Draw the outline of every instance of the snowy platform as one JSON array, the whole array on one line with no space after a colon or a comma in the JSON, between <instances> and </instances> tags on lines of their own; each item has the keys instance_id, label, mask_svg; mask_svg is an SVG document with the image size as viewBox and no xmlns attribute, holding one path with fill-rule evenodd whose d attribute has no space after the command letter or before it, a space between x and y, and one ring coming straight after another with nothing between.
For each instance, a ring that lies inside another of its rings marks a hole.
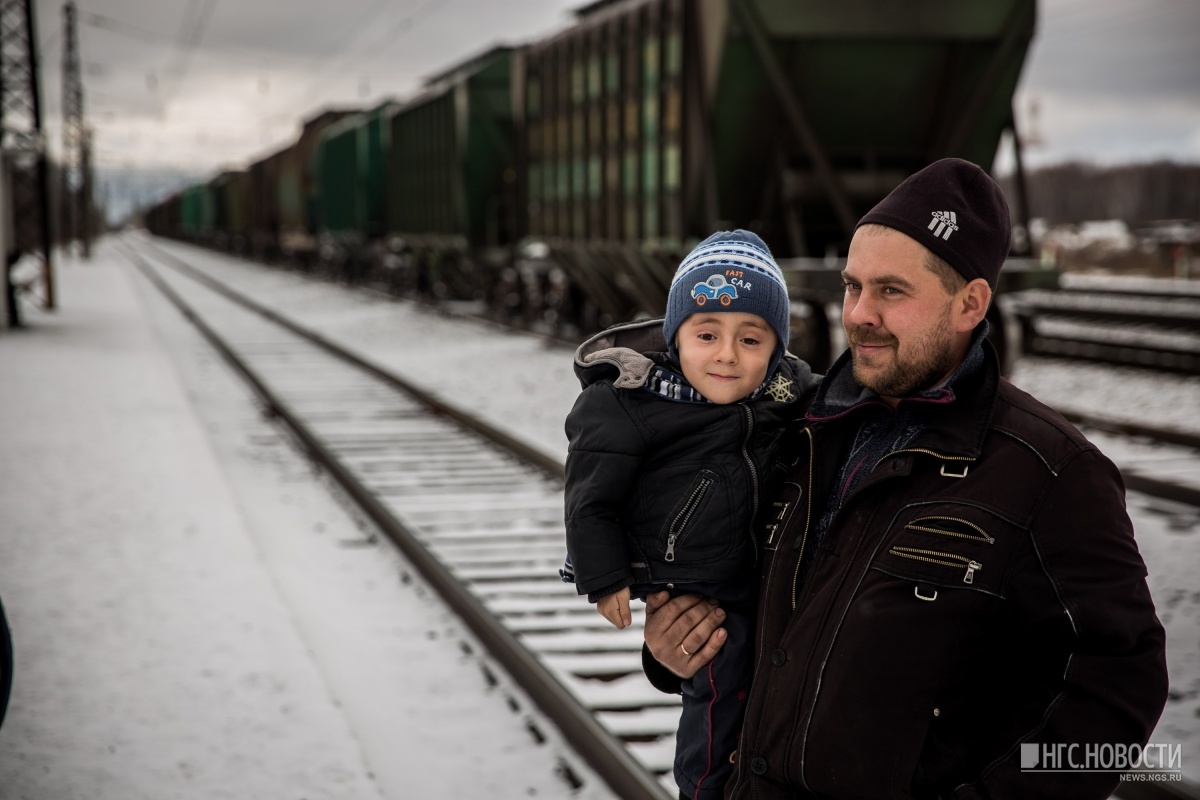
<instances>
[{"instance_id":1,"label":"snowy platform","mask_svg":"<svg viewBox=\"0 0 1200 800\"><path fill-rule=\"evenodd\" d=\"M13 632L16 662L13 695L0 735L0 795L6 798L243 798L562 797L570 793L563 767L584 782L575 798L611 797L514 686L485 680L480 648L402 559L343 504L191 329L106 243L90 264L65 260L59 270L60 310L50 315L27 308L25 330L0 331L0 590Z\"/></svg>"}]
</instances>

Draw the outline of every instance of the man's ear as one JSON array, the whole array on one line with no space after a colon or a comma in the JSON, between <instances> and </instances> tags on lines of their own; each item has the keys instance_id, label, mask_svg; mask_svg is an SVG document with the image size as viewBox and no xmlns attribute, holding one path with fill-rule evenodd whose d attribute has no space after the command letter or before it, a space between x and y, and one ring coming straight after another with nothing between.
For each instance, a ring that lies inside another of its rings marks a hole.
<instances>
[{"instance_id":1,"label":"man's ear","mask_svg":"<svg viewBox=\"0 0 1200 800\"><path fill-rule=\"evenodd\" d=\"M960 333L972 330L984 319L992 298L992 291L986 280L980 278L976 278L967 283L960 291L955 300L955 314L956 328Z\"/></svg>"}]
</instances>

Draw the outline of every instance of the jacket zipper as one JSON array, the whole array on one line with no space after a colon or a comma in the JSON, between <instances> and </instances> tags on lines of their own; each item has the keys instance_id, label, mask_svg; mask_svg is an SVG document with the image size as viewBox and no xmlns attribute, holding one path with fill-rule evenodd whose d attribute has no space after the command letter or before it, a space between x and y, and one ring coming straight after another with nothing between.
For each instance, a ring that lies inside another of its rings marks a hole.
<instances>
[{"instance_id":1,"label":"jacket zipper","mask_svg":"<svg viewBox=\"0 0 1200 800\"><path fill-rule=\"evenodd\" d=\"M808 437L810 454L809 461L809 490L807 495L805 528L801 538L800 549L802 556L811 516L811 495L814 440L811 430L807 426L803 432ZM757 645L759 649L758 657L754 661L754 667L753 680L757 680L760 668L764 661L762 650L765 642L765 615L759 615ZM735 790L741 781L744 759L738 758L735 764L735 770L731 780L731 790ZM770 557L769 567L765 580L767 587L772 583L778 553ZM745 745L741 738L745 733L745 722L739 735L739 749ZM793 583L793 611L795 607L795 577Z\"/></svg>"},{"instance_id":2,"label":"jacket zipper","mask_svg":"<svg viewBox=\"0 0 1200 800\"><path fill-rule=\"evenodd\" d=\"M669 532L664 560L672 563L675 559L675 549L678 538L686 528L692 515L698 507L708 489L713 483L712 479L702 476L699 483L672 522Z\"/></svg>"},{"instance_id":3,"label":"jacket zipper","mask_svg":"<svg viewBox=\"0 0 1200 800\"><path fill-rule=\"evenodd\" d=\"M906 529L922 532L961 538L974 541L983 541L989 544L994 544L994 538L978 525L962 518L947 516L928 516L916 519L905 525ZM917 524L926 521L931 522L941 521L946 522L956 522L964 525L976 532L978 536Z\"/></svg>"},{"instance_id":4,"label":"jacket zipper","mask_svg":"<svg viewBox=\"0 0 1200 800\"><path fill-rule=\"evenodd\" d=\"M872 468L872 472L876 468L885 460L895 455L906 453L918 453L930 455L946 461L975 461L975 457L965 456L956 456L948 455L931 450L922 448L904 448L886 454L878 460Z\"/></svg>"},{"instance_id":5,"label":"jacket zipper","mask_svg":"<svg viewBox=\"0 0 1200 800\"><path fill-rule=\"evenodd\" d=\"M804 554L807 537L811 523L813 476L815 442L810 429L806 427L805 432L809 440L809 453L808 486L806 494L806 513L805 524L799 544L799 552L792 582L791 603L791 609L794 613L797 606L797 590L798 578Z\"/></svg>"},{"instance_id":6,"label":"jacket zipper","mask_svg":"<svg viewBox=\"0 0 1200 800\"><path fill-rule=\"evenodd\" d=\"M956 554L902 546L893 546L889 552L896 556L944 566L955 567L966 566L966 571L962 581L967 584L973 584L975 572L983 569L982 563L964 556Z\"/></svg>"},{"instance_id":7,"label":"jacket zipper","mask_svg":"<svg viewBox=\"0 0 1200 800\"><path fill-rule=\"evenodd\" d=\"M841 606L841 614L834 627L829 643L819 667L815 686L812 692L811 700L805 703L807 707L807 721L801 741L800 774L803 784L808 788L805 778L807 743L813 720L815 708L820 699L825 668L828 663L851 603L857 595L875 557L882 545L882 541L878 541L866 561L866 565L860 573L854 587L850 592L850 600ZM900 514L913 506L905 506L897 511L885 529L890 529ZM857 550L851 556L851 563L857 554ZM810 662L813 656L809 654Z\"/></svg>"},{"instance_id":8,"label":"jacket zipper","mask_svg":"<svg viewBox=\"0 0 1200 800\"><path fill-rule=\"evenodd\" d=\"M749 527L752 549L754 556L754 563L758 564L758 554L757 539L755 535L753 522L756 517L759 504L759 483L757 471L750 448L750 444L754 430L754 421L753 412L749 405L743 404L743 408L745 412L747 421L747 429L742 446L742 455L748 466L752 485L752 505L750 517L751 523Z\"/></svg>"}]
</instances>

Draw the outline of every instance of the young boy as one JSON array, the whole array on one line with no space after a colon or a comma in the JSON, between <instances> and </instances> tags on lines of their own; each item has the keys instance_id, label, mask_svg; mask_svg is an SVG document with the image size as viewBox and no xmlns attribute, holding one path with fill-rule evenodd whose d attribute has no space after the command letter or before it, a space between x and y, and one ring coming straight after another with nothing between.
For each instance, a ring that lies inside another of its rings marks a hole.
<instances>
[{"instance_id":1,"label":"young boy","mask_svg":"<svg viewBox=\"0 0 1200 800\"><path fill-rule=\"evenodd\" d=\"M575 368L584 389L566 420L569 449L566 465L565 509L568 561L564 573L617 629L631 625L630 600L659 590L713 596L726 612L727 641L715 660L681 687L684 706L678 734L674 775L683 795L694 800L720 799L737 744L752 658L750 647L757 546L751 524L764 491L769 461L798 400L813 381L809 366L788 354L789 308L786 284L765 243L755 234L740 230L711 235L683 260L671 284L665 318L615 326L589 339L576 351Z\"/></svg>"}]
</instances>

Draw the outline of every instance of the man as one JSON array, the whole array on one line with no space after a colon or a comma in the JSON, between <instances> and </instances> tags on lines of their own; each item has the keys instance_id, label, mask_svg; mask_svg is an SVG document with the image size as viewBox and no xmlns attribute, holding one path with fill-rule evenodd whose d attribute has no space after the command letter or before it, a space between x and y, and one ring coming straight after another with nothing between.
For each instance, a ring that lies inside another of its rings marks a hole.
<instances>
[{"instance_id":1,"label":"man","mask_svg":"<svg viewBox=\"0 0 1200 800\"><path fill-rule=\"evenodd\" d=\"M1026 745L1144 744L1162 709L1167 691L1163 630L1155 615L1116 468L1062 417L1002 379L983 321L1010 245L1008 205L992 180L973 163L947 158L911 176L860 220L847 257L843 322L849 347L821 383L786 453L784 486L760 514L762 582L757 620L754 678L728 798L1107 798L1119 777L1116 773L1031 771ZM724 642L720 608L693 595L668 600L660 593L647 605L647 675L667 692L706 663Z\"/></svg>"}]
</instances>

